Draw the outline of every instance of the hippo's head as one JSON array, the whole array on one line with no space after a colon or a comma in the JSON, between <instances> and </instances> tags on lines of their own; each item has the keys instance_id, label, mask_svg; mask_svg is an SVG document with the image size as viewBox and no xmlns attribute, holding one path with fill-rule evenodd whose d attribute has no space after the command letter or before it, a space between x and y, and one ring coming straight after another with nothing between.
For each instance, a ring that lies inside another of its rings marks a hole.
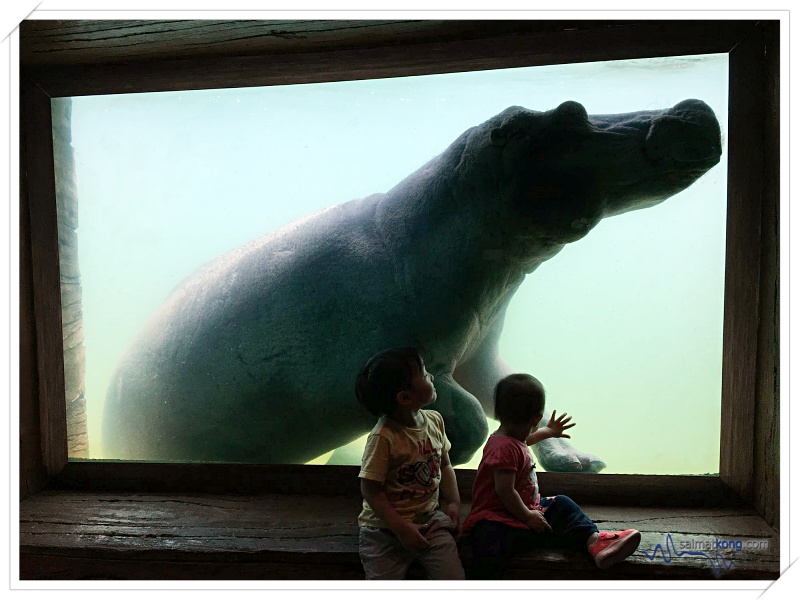
<instances>
[{"instance_id":1,"label":"hippo's head","mask_svg":"<svg viewBox=\"0 0 800 600\"><path fill-rule=\"evenodd\" d=\"M685 100L669 109L610 115L589 116L581 104L569 100L551 111L540 112L518 107L510 107L486 123L481 130L489 136L489 146L494 149L492 170L504 197L501 201L509 215L527 228L524 233L556 244L570 242L582 237L604 217L654 205L685 189L719 161L721 154L720 126L712 110L701 100Z\"/></svg>"}]
</instances>

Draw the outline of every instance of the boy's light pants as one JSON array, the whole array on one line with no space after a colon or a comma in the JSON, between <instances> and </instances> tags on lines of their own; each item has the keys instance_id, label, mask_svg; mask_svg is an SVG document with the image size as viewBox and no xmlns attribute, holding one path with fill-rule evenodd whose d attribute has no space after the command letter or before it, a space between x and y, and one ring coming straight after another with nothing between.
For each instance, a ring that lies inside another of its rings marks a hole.
<instances>
[{"instance_id":1,"label":"boy's light pants","mask_svg":"<svg viewBox=\"0 0 800 600\"><path fill-rule=\"evenodd\" d=\"M431 523L424 536L431 545L423 551L412 552L404 548L397 537L389 530L367 527L359 527L359 554L365 571L366 579L404 579L412 561L419 562L431 579L443 580L452 579L465 579L465 574L459 556L451 520L444 512L437 510L427 522Z\"/></svg>"}]
</instances>

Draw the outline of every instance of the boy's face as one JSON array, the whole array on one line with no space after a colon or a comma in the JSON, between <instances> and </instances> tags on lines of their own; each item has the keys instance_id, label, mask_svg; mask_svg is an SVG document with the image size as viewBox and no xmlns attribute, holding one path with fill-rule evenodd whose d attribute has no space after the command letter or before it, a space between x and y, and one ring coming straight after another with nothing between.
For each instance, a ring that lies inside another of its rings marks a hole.
<instances>
[{"instance_id":1,"label":"boy's face","mask_svg":"<svg viewBox=\"0 0 800 600\"><path fill-rule=\"evenodd\" d=\"M433 375L427 372L423 363L421 370L417 371L411 381L411 388L405 392L401 392L402 398L409 403L407 405L411 410L415 411L431 403L435 402L437 396L435 388L433 384Z\"/></svg>"}]
</instances>

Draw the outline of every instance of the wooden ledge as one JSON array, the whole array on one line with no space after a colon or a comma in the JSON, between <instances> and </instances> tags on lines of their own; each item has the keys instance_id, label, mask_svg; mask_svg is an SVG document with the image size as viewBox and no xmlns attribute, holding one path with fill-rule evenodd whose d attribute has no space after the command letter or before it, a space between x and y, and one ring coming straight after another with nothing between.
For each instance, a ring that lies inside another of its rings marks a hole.
<instances>
[{"instance_id":1,"label":"wooden ledge","mask_svg":"<svg viewBox=\"0 0 800 600\"><path fill-rule=\"evenodd\" d=\"M356 518L361 506L357 496L316 496L283 494L123 493L47 490L25 499L20 506L20 579L363 579L363 572L359 561ZM779 574L779 535L752 510L739 508L663 508L584 506L584 510L603 529L637 528L643 533L639 551L625 562L606 571L597 570L587 555L576 552L545 550L528 553L514 560L507 577L516 579L776 579ZM719 549L724 567L700 555L679 554L691 544L713 544L715 539L730 542L764 541L762 549ZM468 549L461 550L466 568L471 563ZM422 577L421 572L413 569L410 577ZM667 533L673 537L667 550Z\"/></svg>"},{"instance_id":2,"label":"wooden ledge","mask_svg":"<svg viewBox=\"0 0 800 600\"><path fill-rule=\"evenodd\" d=\"M167 493L260 494L274 493L304 495L311 489L318 496L359 496L358 466L328 465L286 465L207 463L166 463L105 460L71 460L50 482L51 488L114 493L137 492ZM567 494L580 505L645 506L721 508L742 507L737 493L716 475L652 475L537 472L543 495ZM456 468L455 472L462 500L470 499L476 470Z\"/></svg>"}]
</instances>

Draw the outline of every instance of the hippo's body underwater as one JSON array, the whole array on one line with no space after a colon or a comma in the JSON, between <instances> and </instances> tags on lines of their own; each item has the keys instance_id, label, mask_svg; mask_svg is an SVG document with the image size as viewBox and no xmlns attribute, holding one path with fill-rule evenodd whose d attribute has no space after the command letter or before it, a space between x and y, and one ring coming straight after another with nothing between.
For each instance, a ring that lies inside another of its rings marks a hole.
<instances>
[{"instance_id":1,"label":"hippo's body underwater","mask_svg":"<svg viewBox=\"0 0 800 600\"><path fill-rule=\"evenodd\" d=\"M108 458L158 460L302 463L365 434L375 420L354 398L353 383L358 369L376 352L389 346L416 346L434 377L438 398L434 408L444 416L454 465L468 461L487 435L486 415L493 416L493 387L510 369L498 355L498 343L507 306L524 277L568 244L585 236L602 218L655 205L686 188L720 160L720 127L710 107L698 100L686 100L669 109L589 117L582 105L569 101L546 113L514 107L465 132L442 153L388 191L326 209L243 246L211 262L178 287L140 333L119 364L108 388L103 421L103 442ZM536 449L543 467L555 470L600 470L600 459L578 452L562 440L549 440Z\"/></svg>"}]
</instances>

